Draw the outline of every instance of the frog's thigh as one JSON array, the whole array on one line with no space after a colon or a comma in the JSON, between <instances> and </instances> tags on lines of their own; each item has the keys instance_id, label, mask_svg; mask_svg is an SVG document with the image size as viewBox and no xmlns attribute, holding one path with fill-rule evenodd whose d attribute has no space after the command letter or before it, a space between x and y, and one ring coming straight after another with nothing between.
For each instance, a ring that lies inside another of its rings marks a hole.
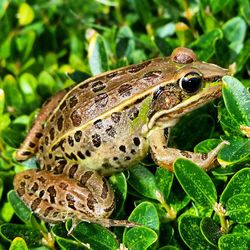
<instances>
[{"instance_id":1,"label":"frog's thigh","mask_svg":"<svg viewBox=\"0 0 250 250\"><path fill-rule=\"evenodd\" d=\"M156 130L152 131L149 137L150 148L152 157L157 164L161 167L168 169L169 171L173 171L173 165L174 161L178 158L183 158L191 160L203 169L207 171L214 167L217 164L216 157L219 151L226 143L224 142L220 143L217 147L208 153L207 154L201 153L196 153L188 151L181 150L173 148L169 148L166 146L167 144L166 138L165 138L163 130Z\"/></svg>"}]
</instances>

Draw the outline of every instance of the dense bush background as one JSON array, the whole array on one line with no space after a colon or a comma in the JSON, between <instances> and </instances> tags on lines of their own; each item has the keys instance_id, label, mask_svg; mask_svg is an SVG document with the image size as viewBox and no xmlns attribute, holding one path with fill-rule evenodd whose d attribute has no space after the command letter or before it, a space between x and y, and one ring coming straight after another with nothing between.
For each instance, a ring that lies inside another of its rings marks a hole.
<instances>
[{"instance_id":1,"label":"dense bush background","mask_svg":"<svg viewBox=\"0 0 250 250\"><path fill-rule=\"evenodd\" d=\"M188 247L193 249L231 249L235 246L239 249L249 249L249 209L250 205L249 192L249 167L249 157L250 145L239 126L243 124L249 126L249 96L247 90L239 83L230 78L225 82L224 98L226 105L220 100L201 109L182 119L173 132L171 144L179 148L192 150L196 144L206 139L213 138L198 145L196 149L206 151L216 145L221 137L231 140L231 147L226 148L219 156L220 163L231 166L225 169L219 168L208 175L201 172L188 162L178 162L175 168L184 165L182 169L193 168L196 174L205 181L200 190L210 190L209 194L202 192L201 199L185 188L185 181L188 177L188 169L185 173L178 172L177 177L163 170L157 170L149 158L143 165L138 165L128 173L119 174L111 177L110 181L114 186L119 202L114 218L129 218L146 226L127 230L112 228L113 233L99 226L83 223L78 226L71 237L67 237L64 225L58 225L51 229L35 219L27 209L22 205L13 192L8 193L12 188L13 177L16 172L35 166L34 158L21 165L15 161L13 154L24 138L41 104L57 91L89 76L125 65L137 63L149 58L168 55L175 47L184 46L194 49L201 60L213 62L223 67L230 68L246 87L250 87L249 74L250 39L249 35L250 15L250 0L235 1L231 0L179 0L175 1L157 0L100 0L68 1L58 0L44 1L0 0L0 6L0 226L0 249L6 249L11 245L11 249L33 248L46 249L50 248L79 249L85 248L88 242L93 249L118 249L120 242L132 249L184 249ZM226 215L214 208L206 199L219 202L230 211ZM226 223L227 218L230 222L230 228ZM124 201L128 194L129 202ZM228 203L232 195L236 196ZM227 184L234 174L233 180Z\"/></svg>"}]
</instances>

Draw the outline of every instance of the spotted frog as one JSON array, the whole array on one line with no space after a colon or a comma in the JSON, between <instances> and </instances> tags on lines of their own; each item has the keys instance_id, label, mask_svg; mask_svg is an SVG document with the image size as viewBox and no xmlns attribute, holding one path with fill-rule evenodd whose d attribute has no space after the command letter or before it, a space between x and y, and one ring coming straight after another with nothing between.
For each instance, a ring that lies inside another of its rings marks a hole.
<instances>
[{"instance_id":1,"label":"spotted frog","mask_svg":"<svg viewBox=\"0 0 250 250\"><path fill-rule=\"evenodd\" d=\"M114 194L105 176L127 169L144 158L149 152L157 165L172 171L173 162L178 158L188 158L205 170L209 170L215 165L217 153L224 143L219 144L216 148L207 154L195 153L167 147L170 128L176 124L180 117L220 96L221 92L221 78L229 72L215 65L199 61L192 50L185 48L176 48L169 57L153 59L142 63L121 68L92 77L74 86L58 93L44 104L28 135L16 155L17 161L23 161L35 154L39 166L39 170L27 170L16 175L14 182L14 188L17 194L32 211L47 222L54 223L64 221L69 218L75 218L108 226L115 225L129 225L128 222L118 222L109 218L115 206L115 199Z\"/></svg>"}]
</instances>

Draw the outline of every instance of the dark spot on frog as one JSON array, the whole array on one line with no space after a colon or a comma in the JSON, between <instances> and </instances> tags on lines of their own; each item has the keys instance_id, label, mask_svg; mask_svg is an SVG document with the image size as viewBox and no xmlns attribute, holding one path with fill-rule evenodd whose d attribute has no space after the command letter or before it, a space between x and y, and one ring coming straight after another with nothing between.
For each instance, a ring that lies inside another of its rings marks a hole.
<instances>
[{"instance_id":1,"label":"dark spot on frog","mask_svg":"<svg viewBox=\"0 0 250 250\"><path fill-rule=\"evenodd\" d=\"M130 120L134 120L137 116L138 118L139 110L135 107L132 108L128 111L128 115L130 119Z\"/></svg>"},{"instance_id":2,"label":"dark spot on frog","mask_svg":"<svg viewBox=\"0 0 250 250\"><path fill-rule=\"evenodd\" d=\"M203 153L202 152L201 157L202 160L206 160L208 158L208 154L207 153Z\"/></svg>"},{"instance_id":3,"label":"dark spot on frog","mask_svg":"<svg viewBox=\"0 0 250 250\"><path fill-rule=\"evenodd\" d=\"M72 96L69 100L69 104L70 108L73 108L78 102L78 100L76 96Z\"/></svg>"},{"instance_id":4,"label":"dark spot on frog","mask_svg":"<svg viewBox=\"0 0 250 250\"><path fill-rule=\"evenodd\" d=\"M84 186L85 186L87 182L91 177L94 173L93 171L87 171L81 176L80 183Z\"/></svg>"},{"instance_id":5,"label":"dark spot on frog","mask_svg":"<svg viewBox=\"0 0 250 250\"><path fill-rule=\"evenodd\" d=\"M36 138L39 139L41 138L43 134L39 132L38 131L35 135Z\"/></svg>"},{"instance_id":6,"label":"dark spot on frog","mask_svg":"<svg viewBox=\"0 0 250 250\"><path fill-rule=\"evenodd\" d=\"M160 71L152 71L145 73L142 78L144 80L149 82L152 81L157 78L161 76L162 72Z\"/></svg>"},{"instance_id":7,"label":"dark spot on frog","mask_svg":"<svg viewBox=\"0 0 250 250\"><path fill-rule=\"evenodd\" d=\"M114 138L116 133L115 128L113 126L109 126L106 130L106 132L108 135L109 136Z\"/></svg>"},{"instance_id":8,"label":"dark spot on frog","mask_svg":"<svg viewBox=\"0 0 250 250\"><path fill-rule=\"evenodd\" d=\"M43 216L46 217L47 217L49 213L53 210L53 207L50 206L46 208L44 213Z\"/></svg>"},{"instance_id":9,"label":"dark spot on frog","mask_svg":"<svg viewBox=\"0 0 250 250\"><path fill-rule=\"evenodd\" d=\"M77 158L75 154L74 153L70 153L72 154L65 153L65 155L68 159L72 160L72 159L76 161L77 161Z\"/></svg>"},{"instance_id":10,"label":"dark spot on frog","mask_svg":"<svg viewBox=\"0 0 250 250\"><path fill-rule=\"evenodd\" d=\"M119 150L125 153L126 152L126 148L125 145L121 145L119 148Z\"/></svg>"},{"instance_id":11,"label":"dark spot on frog","mask_svg":"<svg viewBox=\"0 0 250 250\"><path fill-rule=\"evenodd\" d=\"M94 205L96 202L96 201L92 193L89 193L87 200L87 205L90 210L94 211Z\"/></svg>"},{"instance_id":12,"label":"dark spot on frog","mask_svg":"<svg viewBox=\"0 0 250 250\"><path fill-rule=\"evenodd\" d=\"M111 164L108 162L104 162L102 165L103 168L108 169L112 168L112 164Z\"/></svg>"},{"instance_id":13,"label":"dark spot on frog","mask_svg":"<svg viewBox=\"0 0 250 250\"><path fill-rule=\"evenodd\" d=\"M52 217L55 218L58 216L59 212L55 211L54 213L53 211Z\"/></svg>"},{"instance_id":14,"label":"dark spot on frog","mask_svg":"<svg viewBox=\"0 0 250 250\"><path fill-rule=\"evenodd\" d=\"M180 151L181 155L187 158L192 158L192 155L187 151Z\"/></svg>"},{"instance_id":15,"label":"dark spot on frog","mask_svg":"<svg viewBox=\"0 0 250 250\"><path fill-rule=\"evenodd\" d=\"M24 175L24 179L30 179L32 177L29 175Z\"/></svg>"},{"instance_id":16,"label":"dark spot on frog","mask_svg":"<svg viewBox=\"0 0 250 250\"><path fill-rule=\"evenodd\" d=\"M109 212L114 210L113 209L115 208L115 201L114 199L110 207L104 209L105 212Z\"/></svg>"},{"instance_id":17,"label":"dark spot on frog","mask_svg":"<svg viewBox=\"0 0 250 250\"><path fill-rule=\"evenodd\" d=\"M80 151L78 151L77 154L78 155L80 159L85 159L85 155Z\"/></svg>"},{"instance_id":18,"label":"dark spot on frog","mask_svg":"<svg viewBox=\"0 0 250 250\"><path fill-rule=\"evenodd\" d=\"M63 173L64 167L66 166L67 162L68 161L64 159L59 161L58 162L58 163L54 170L55 175L56 174L60 174Z\"/></svg>"},{"instance_id":19,"label":"dark spot on frog","mask_svg":"<svg viewBox=\"0 0 250 250\"><path fill-rule=\"evenodd\" d=\"M74 141L72 137L70 136L68 136L68 143L72 148L74 145Z\"/></svg>"},{"instance_id":20,"label":"dark spot on frog","mask_svg":"<svg viewBox=\"0 0 250 250\"><path fill-rule=\"evenodd\" d=\"M74 164L69 170L69 177L72 178L74 177L74 175L76 172L78 168L78 164Z\"/></svg>"},{"instance_id":21,"label":"dark spot on frog","mask_svg":"<svg viewBox=\"0 0 250 250\"><path fill-rule=\"evenodd\" d=\"M137 153L136 152L133 148L131 151L131 155L132 153L133 155Z\"/></svg>"},{"instance_id":22,"label":"dark spot on frog","mask_svg":"<svg viewBox=\"0 0 250 250\"><path fill-rule=\"evenodd\" d=\"M89 83L84 82L80 85L79 86L80 89L84 89L88 88L89 84Z\"/></svg>"},{"instance_id":23,"label":"dark spot on frog","mask_svg":"<svg viewBox=\"0 0 250 250\"><path fill-rule=\"evenodd\" d=\"M23 151L21 154L25 156L31 155L31 152L29 151Z\"/></svg>"},{"instance_id":24,"label":"dark spot on frog","mask_svg":"<svg viewBox=\"0 0 250 250\"><path fill-rule=\"evenodd\" d=\"M111 118L114 123L118 123L120 120L121 116L121 112L114 112L111 114Z\"/></svg>"},{"instance_id":25,"label":"dark spot on frog","mask_svg":"<svg viewBox=\"0 0 250 250\"><path fill-rule=\"evenodd\" d=\"M45 166L46 170L50 171L52 168L50 164L49 163L46 167Z\"/></svg>"},{"instance_id":26,"label":"dark spot on frog","mask_svg":"<svg viewBox=\"0 0 250 250\"><path fill-rule=\"evenodd\" d=\"M39 192L39 198L42 198L45 192L46 191L42 190Z\"/></svg>"},{"instance_id":27,"label":"dark spot on frog","mask_svg":"<svg viewBox=\"0 0 250 250\"><path fill-rule=\"evenodd\" d=\"M101 136L100 135L96 133L97 134L92 135L92 142L95 147L100 147L101 143Z\"/></svg>"},{"instance_id":28,"label":"dark spot on frog","mask_svg":"<svg viewBox=\"0 0 250 250\"><path fill-rule=\"evenodd\" d=\"M102 120L100 119L97 120L93 123L96 129L100 129L103 128Z\"/></svg>"},{"instance_id":29,"label":"dark spot on frog","mask_svg":"<svg viewBox=\"0 0 250 250\"><path fill-rule=\"evenodd\" d=\"M61 131L63 127L63 122L64 120L62 116L60 116L57 121L57 126L59 131Z\"/></svg>"},{"instance_id":30,"label":"dark spot on frog","mask_svg":"<svg viewBox=\"0 0 250 250\"><path fill-rule=\"evenodd\" d=\"M150 61L146 61L148 62L143 62L143 63L131 66L128 68L128 72L131 73L135 73L141 70L147 66L152 62Z\"/></svg>"},{"instance_id":31,"label":"dark spot on frog","mask_svg":"<svg viewBox=\"0 0 250 250\"><path fill-rule=\"evenodd\" d=\"M36 210L36 209L40 204L42 200L41 198L37 198L33 200L31 204L31 209L32 211Z\"/></svg>"},{"instance_id":32,"label":"dark spot on frog","mask_svg":"<svg viewBox=\"0 0 250 250\"><path fill-rule=\"evenodd\" d=\"M68 184L63 182L62 181L59 185L60 188L66 191L68 187Z\"/></svg>"},{"instance_id":33,"label":"dark spot on frog","mask_svg":"<svg viewBox=\"0 0 250 250\"><path fill-rule=\"evenodd\" d=\"M103 183L101 197L102 199L106 199L107 197L108 191L108 187L107 180L103 177L102 179Z\"/></svg>"},{"instance_id":34,"label":"dark spot on frog","mask_svg":"<svg viewBox=\"0 0 250 250\"><path fill-rule=\"evenodd\" d=\"M17 192L20 197L24 195L25 193L25 188L19 187L17 190Z\"/></svg>"},{"instance_id":35,"label":"dark spot on frog","mask_svg":"<svg viewBox=\"0 0 250 250\"><path fill-rule=\"evenodd\" d=\"M134 137L133 140L135 146L139 146L140 144L140 138L138 137Z\"/></svg>"},{"instance_id":36,"label":"dark spot on frog","mask_svg":"<svg viewBox=\"0 0 250 250\"><path fill-rule=\"evenodd\" d=\"M29 147L33 148L37 145L31 141L29 143Z\"/></svg>"},{"instance_id":37,"label":"dark spot on frog","mask_svg":"<svg viewBox=\"0 0 250 250\"><path fill-rule=\"evenodd\" d=\"M113 157L113 160L116 161L118 160L118 157L114 156L116 157Z\"/></svg>"},{"instance_id":38,"label":"dark spot on frog","mask_svg":"<svg viewBox=\"0 0 250 250\"><path fill-rule=\"evenodd\" d=\"M49 159L52 159L53 157L53 156L50 152L49 154Z\"/></svg>"},{"instance_id":39,"label":"dark spot on frog","mask_svg":"<svg viewBox=\"0 0 250 250\"><path fill-rule=\"evenodd\" d=\"M74 196L70 194L66 194L66 199L68 202L68 207L72 208L72 209L76 210L74 203L75 203Z\"/></svg>"},{"instance_id":40,"label":"dark spot on frog","mask_svg":"<svg viewBox=\"0 0 250 250\"><path fill-rule=\"evenodd\" d=\"M97 108L102 108L106 106L108 102L108 94L104 93L100 94L95 97L95 103Z\"/></svg>"},{"instance_id":41,"label":"dark spot on frog","mask_svg":"<svg viewBox=\"0 0 250 250\"><path fill-rule=\"evenodd\" d=\"M131 95L131 92L133 88L132 85L128 84L124 84L120 86L118 90L119 95L123 97L127 97Z\"/></svg>"},{"instance_id":42,"label":"dark spot on frog","mask_svg":"<svg viewBox=\"0 0 250 250\"><path fill-rule=\"evenodd\" d=\"M108 74L105 76L110 79L118 75L118 72L112 72Z\"/></svg>"},{"instance_id":43,"label":"dark spot on frog","mask_svg":"<svg viewBox=\"0 0 250 250\"><path fill-rule=\"evenodd\" d=\"M35 181L31 189L31 190L34 194L38 189L38 185Z\"/></svg>"},{"instance_id":44,"label":"dark spot on frog","mask_svg":"<svg viewBox=\"0 0 250 250\"><path fill-rule=\"evenodd\" d=\"M75 132L74 137L76 142L80 142L82 135L82 131L79 130Z\"/></svg>"},{"instance_id":45,"label":"dark spot on frog","mask_svg":"<svg viewBox=\"0 0 250 250\"><path fill-rule=\"evenodd\" d=\"M88 158L89 157L91 156L91 152L88 150L86 150L85 154Z\"/></svg>"},{"instance_id":46,"label":"dark spot on frog","mask_svg":"<svg viewBox=\"0 0 250 250\"><path fill-rule=\"evenodd\" d=\"M52 151L54 151L59 147L61 147L62 151L64 151L63 143L64 144L66 140L65 138L63 139L62 139L56 144L52 147Z\"/></svg>"},{"instance_id":47,"label":"dark spot on frog","mask_svg":"<svg viewBox=\"0 0 250 250\"><path fill-rule=\"evenodd\" d=\"M44 183L46 182L46 179L42 176L40 176L37 178L39 182Z\"/></svg>"},{"instance_id":48,"label":"dark spot on frog","mask_svg":"<svg viewBox=\"0 0 250 250\"><path fill-rule=\"evenodd\" d=\"M51 141L54 139L55 132L54 128L51 128L49 132Z\"/></svg>"},{"instance_id":49,"label":"dark spot on frog","mask_svg":"<svg viewBox=\"0 0 250 250\"><path fill-rule=\"evenodd\" d=\"M48 194L49 192L50 199L50 203L53 203L51 204L55 203L56 191L54 187L55 186L50 186L47 190Z\"/></svg>"},{"instance_id":50,"label":"dark spot on frog","mask_svg":"<svg viewBox=\"0 0 250 250\"><path fill-rule=\"evenodd\" d=\"M126 157L125 155L124 160L127 161L131 160L131 157L127 156Z\"/></svg>"},{"instance_id":51,"label":"dark spot on frog","mask_svg":"<svg viewBox=\"0 0 250 250\"><path fill-rule=\"evenodd\" d=\"M66 102L65 99L59 107L60 110L63 110L66 106Z\"/></svg>"},{"instance_id":52,"label":"dark spot on frog","mask_svg":"<svg viewBox=\"0 0 250 250\"><path fill-rule=\"evenodd\" d=\"M78 110L74 110L76 111L73 111L70 117L72 121L73 125L73 126L77 127L80 126L82 120L80 114L79 115Z\"/></svg>"},{"instance_id":53,"label":"dark spot on frog","mask_svg":"<svg viewBox=\"0 0 250 250\"><path fill-rule=\"evenodd\" d=\"M100 91L104 89L106 86L103 82L99 80L99 81L94 82L92 85L92 91L95 92L95 93Z\"/></svg>"},{"instance_id":54,"label":"dark spot on frog","mask_svg":"<svg viewBox=\"0 0 250 250\"><path fill-rule=\"evenodd\" d=\"M49 139L47 135L45 138L45 145L48 145L49 143Z\"/></svg>"}]
</instances>

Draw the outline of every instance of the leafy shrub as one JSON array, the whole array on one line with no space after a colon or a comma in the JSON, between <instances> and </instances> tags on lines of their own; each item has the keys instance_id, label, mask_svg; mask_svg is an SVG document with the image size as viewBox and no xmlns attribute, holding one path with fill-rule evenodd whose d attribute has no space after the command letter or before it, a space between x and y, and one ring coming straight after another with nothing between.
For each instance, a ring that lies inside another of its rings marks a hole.
<instances>
[{"instance_id":1,"label":"leafy shrub","mask_svg":"<svg viewBox=\"0 0 250 250\"><path fill-rule=\"evenodd\" d=\"M249 72L250 40L249 36L250 14L250 5L248 0L233 1L229 0L172 1L154 0L133 0L37 1L1 0L0 5L0 170L0 249L37 249L61 248L66 249L118 249L120 243L131 249L186 249L187 245L191 249L250 249L249 231L250 181L249 157L250 153L249 131L250 121ZM178 159L174 165L175 174L156 168L152 162L148 161L131 168L129 172L121 173L112 176L108 179L115 189L118 202L113 218L127 218L143 225L130 229L112 228L108 230L98 225L81 222L69 237L66 232L71 226L70 221L50 227L35 218L11 190L13 177L15 173L36 165L33 158L22 165L15 161L13 154L24 138L41 104L50 96L59 90L93 75L122 66L140 62L148 58L167 55L177 46L185 46L193 49L201 60L209 61L230 69L241 82L231 77L223 77L223 99L208 105L182 118L173 131L170 144L178 148L200 152L207 152L217 145L221 138L229 141L230 145L224 147L218 155L218 161L222 166L206 174L190 161Z\"/></svg>"}]
</instances>

